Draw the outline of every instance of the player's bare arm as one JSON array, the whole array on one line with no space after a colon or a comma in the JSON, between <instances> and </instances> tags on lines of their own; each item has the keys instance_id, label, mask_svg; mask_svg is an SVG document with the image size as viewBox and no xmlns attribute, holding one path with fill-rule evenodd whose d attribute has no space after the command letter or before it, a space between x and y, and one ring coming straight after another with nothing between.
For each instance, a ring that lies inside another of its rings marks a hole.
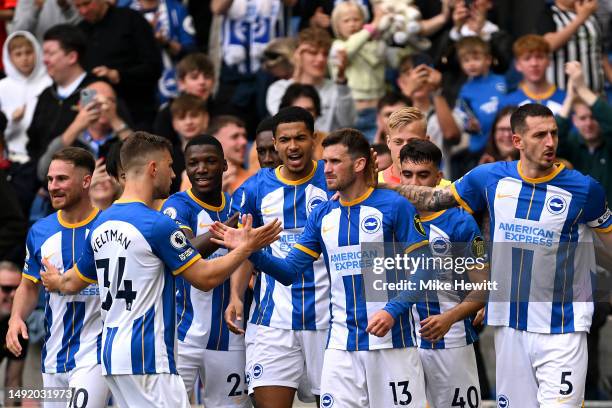
<instances>
[{"instance_id":1,"label":"player's bare arm","mask_svg":"<svg viewBox=\"0 0 612 408\"><path fill-rule=\"evenodd\" d=\"M252 215L243 216L243 223L244 227L240 230L239 236L237 241L228 240L226 236L223 240L217 239L213 239L217 244L224 245L229 249L234 249L226 255L212 260L198 260L181 274L190 283L197 288L204 291L210 290L219 285L229 277L251 253L269 245L278 239L279 235L282 230L281 224L277 219L269 223L257 228L252 228ZM218 224L230 230L238 231L220 223Z\"/></svg>"},{"instance_id":2,"label":"player's bare arm","mask_svg":"<svg viewBox=\"0 0 612 408\"><path fill-rule=\"evenodd\" d=\"M426 186L404 185L391 186L387 184L381 183L378 188L385 188L394 190L412 202L418 210L425 211L439 211L457 206L458 204L451 191L450 186L432 188Z\"/></svg>"},{"instance_id":3,"label":"player's bare arm","mask_svg":"<svg viewBox=\"0 0 612 408\"><path fill-rule=\"evenodd\" d=\"M29 316L36 306L38 302L38 287L36 283L29 279L23 277L16 291L13 302L6 339L6 343L8 350L16 356L20 356L22 352L22 347L19 340L19 335L24 339L28 339L28 334L27 327L24 320Z\"/></svg>"},{"instance_id":4,"label":"player's bare arm","mask_svg":"<svg viewBox=\"0 0 612 408\"><path fill-rule=\"evenodd\" d=\"M252 264L248 261L244 261L236 272L231 275L230 280L230 301L224 313L224 317L230 331L236 334L244 334L245 332L242 326L242 321L244 308L243 301L245 292L251 278L253 269Z\"/></svg>"},{"instance_id":5,"label":"player's bare arm","mask_svg":"<svg viewBox=\"0 0 612 408\"><path fill-rule=\"evenodd\" d=\"M207 232L203 234L198 236L194 236L192 231L185 229L184 230L191 243L198 251L203 258L206 258L219 249L219 244L215 243L211 240L214 236L211 232ZM233 227L237 227L238 221L239 213L235 213L235 214L225 221L224 224Z\"/></svg>"},{"instance_id":6,"label":"player's bare arm","mask_svg":"<svg viewBox=\"0 0 612 408\"><path fill-rule=\"evenodd\" d=\"M421 337L431 342L435 342L441 340L450 329L453 324L458 321L463 320L468 317L473 315L483 308L485 302L463 301L454 307L439 315L433 315L425 319L420 322L421 327L420 332Z\"/></svg>"},{"instance_id":7,"label":"player's bare arm","mask_svg":"<svg viewBox=\"0 0 612 408\"><path fill-rule=\"evenodd\" d=\"M42 263L45 266L46 270L41 272L41 278L46 289L51 292L57 291L66 294L74 294L78 293L89 285L90 283L80 278L74 268L71 268L62 274L60 274L56 267L51 264L48 260L43 258Z\"/></svg>"},{"instance_id":8,"label":"player's bare arm","mask_svg":"<svg viewBox=\"0 0 612 408\"><path fill-rule=\"evenodd\" d=\"M602 232L604 231L598 231L596 230L598 236L607 250L612 252L612 231Z\"/></svg>"}]
</instances>

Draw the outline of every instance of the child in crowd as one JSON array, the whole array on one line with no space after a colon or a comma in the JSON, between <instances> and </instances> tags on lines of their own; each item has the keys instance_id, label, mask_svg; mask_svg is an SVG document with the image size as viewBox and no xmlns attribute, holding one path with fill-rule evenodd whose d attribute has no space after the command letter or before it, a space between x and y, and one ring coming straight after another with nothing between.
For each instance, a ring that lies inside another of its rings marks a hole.
<instances>
[{"instance_id":1,"label":"child in crowd","mask_svg":"<svg viewBox=\"0 0 612 408\"><path fill-rule=\"evenodd\" d=\"M457 56L462 70L469 79L460 89L458 105L466 116L465 128L470 134L470 138L468 150L477 160L485 149L493 121L497 112L499 103L507 91L504 77L490 72L492 60L489 44L479 37L473 36L463 38L456 44Z\"/></svg>"},{"instance_id":2,"label":"child in crowd","mask_svg":"<svg viewBox=\"0 0 612 408\"><path fill-rule=\"evenodd\" d=\"M355 127L364 133L371 143L376 135L376 109L378 101L385 93L385 65L386 43L379 37L390 27L391 19L378 7L374 7L374 16L371 24L365 24L365 13L362 7L354 1L345 1L337 4L334 8L331 18L332 27L336 37L332 45L331 52L330 65L332 76L336 79L337 69L335 55L339 52L346 52L348 59L345 75L354 98L358 116Z\"/></svg>"},{"instance_id":3,"label":"child in crowd","mask_svg":"<svg viewBox=\"0 0 612 408\"><path fill-rule=\"evenodd\" d=\"M193 53L184 57L176 66L178 87L181 94L188 94L193 95L201 99L201 103L207 113L211 112L212 104L211 97L215 83L215 72L214 65L210 59L203 53ZM158 113L153 126L154 133L167 138L174 144L179 144L179 135L173 130L172 117L170 110L171 101L162 107Z\"/></svg>"},{"instance_id":4,"label":"child in crowd","mask_svg":"<svg viewBox=\"0 0 612 408\"><path fill-rule=\"evenodd\" d=\"M31 122L39 94L53 82L47 74L43 62L41 47L31 33L24 31L18 31L9 36L3 47L3 61L7 77L0 81L0 107L8 121L5 136L6 145L9 160L18 163L25 163L30 161L26 147L28 141L27 130Z\"/></svg>"},{"instance_id":5,"label":"child in crowd","mask_svg":"<svg viewBox=\"0 0 612 408\"><path fill-rule=\"evenodd\" d=\"M561 108L565 97L565 92L559 89L552 83L547 80L546 76L547 70L551 60L551 50L549 45L542 36L532 34L528 34L519 38L513 45L513 51L515 59L515 64L517 71L521 73L523 78L519 85L518 89L508 94L502 101L500 108L505 106L512 105L520 106L529 103L539 103L545 105L556 115Z\"/></svg>"},{"instance_id":6,"label":"child in crowd","mask_svg":"<svg viewBox=\"0 0 612 408\"><path fill-rule=\"evenodd\" d=\"M180 144L174 146L173 159L173 168L177 177L173 180L172 191L177 191L175 187L180 186L180 192L189 187L189 181L184 172L185 168L184 157L184 149L187 143L192 139L197 136L205 133L209 123L209 115L201 98L191 94L185 93L176 98L171 104L170 109L172 120L172 126L180 141Z\"/></svg>"}]
</instances>

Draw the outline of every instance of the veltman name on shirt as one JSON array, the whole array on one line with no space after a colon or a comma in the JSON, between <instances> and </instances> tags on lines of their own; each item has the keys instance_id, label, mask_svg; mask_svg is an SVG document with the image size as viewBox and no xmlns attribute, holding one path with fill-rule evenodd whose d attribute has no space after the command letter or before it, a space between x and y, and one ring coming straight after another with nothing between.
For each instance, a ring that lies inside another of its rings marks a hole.
<instances>
[{"instance_id":1,"label":"veltman name on shirt","mask_svg":"<svg viewBox=\"0 0 612 408\"><path fill-rule=\"evenodd\" d=\"M93 243L93 249L95 253L104 245L109 242L117 242L121 245L127 250L131 243L123 233L116 230L106 230L94 238Z\"/></svg>"},{"instance_id":2,"label":"veltman name on shirt","mask_svg":"<svg viewBox=\"0 0 612 408\"><path fill-rule=\"evenodd\" d=\"M553 244L554 232L540 227L517 224L505 223L499 223L499 229L504 232L504 236L505 240L510 241L529 243L551 247Z\"/></svg>"}]
</instances>

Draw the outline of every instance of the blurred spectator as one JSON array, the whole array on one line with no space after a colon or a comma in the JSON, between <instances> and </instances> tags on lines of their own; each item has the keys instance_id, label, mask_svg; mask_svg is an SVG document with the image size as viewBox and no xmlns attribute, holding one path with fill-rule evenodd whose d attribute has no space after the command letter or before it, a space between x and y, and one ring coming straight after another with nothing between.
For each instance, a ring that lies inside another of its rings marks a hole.
<instances>
[{"instance_id":1,"label":"blurred spectator","mask_svg":"<svg viewBox=\"0 0 612 408\"><path fill-rule=\"evenodd\" d=\"M294 73L292 78L287 80L279 80L275 82L267 89L266 106L271 115L277 114L282 97L289 86L294 83L313 85L317 89L321 102L321 115L317 120L315 124L316 129L327 132L344 127L350 127L354 125L356 116L355 107L350 89L346 83L346 79L339 73L343 70L342 66L338 66L338 77L336 82L326 78L328 54L331 46L331 38L327 32L321 29L309 28L300 32L298 36L298 46L294 56ZM346 56L342 64L346 65Z\"/></svg>"},{"instance_id":2,"label":"blurred spectator","mask_svg":"<svg viewBox=\"0 0 612 408\"><path fill-rule=\"evenodd\" d=\"M127 8L117 8L111 5L105 0L73 0L83 20L78 26L84 31L87 42L87 52L85 56L85 68L97 77L107 79L115 88L118 95L127 105L136 128L147 130L151 128L157 109L156 94L157 84L162 71L161 56L151 26L139 13Z\"/></svg>"},{"instance_id":3,"label":"blurred spectator","mask_svg":"<svg viewBox=\"0 0 612 408\"><path fill-rule=\"evenodd\" d=\"M162 102L177 96L178 91L176 81L175 65L181 58L196 49L195 34L193 19L187 12L185 7L179 0L131 0L129 7L140 12L151 25L158 43L161 49L161 56L163 64L163 72L158 85L158 89Z\"/></svg>"},{"instance_id":4,"label":"blurred spectator","mask_svg":"<svg viewBox=\"0 0 612 408\"><path fill-rule=\"evenodd\" d=\"M260 168L276 168L282 163L274 146L273 127L274 123L272 117L268 117L260 122L256 131L255 141L253 144L249 153L249 172L253 173L257 172Z\"/></svg>"},{"instance_id":5,"label":"blurred spectator","mask_svg":"<svg viewBox=\"0 0 612 408\"><path fill-rule=\"evenodd\" d=\"M12 19L14 15L14 9L17 3L17 0L0 0L0 46L3 46L7 36L7 25ZM3 64L0 60L0 78L4 70Z\"/></svg>"},{"instance_id":6,"label":"blurred spectator","mask_svg":"<svg viewBox=\"0 0 612 408\"><path fill-rule=\"evenodd\" d=\"M557 88L557 86L547 80L546 73L550 63L550 46L542 36L533 34L529 34L517 39L513 46L513 51L515 59L515 65L518 72L522 74L523 78L519 85L518 89L506 95L500 104L500 108L505 106L512 105L521 106L528 103L539 103L547 106L553 113L557 113L561 107L565 96L565 92Z\"/></svg>"},{"instance_id":7,"label":"blurred spectator","mask_svg":"<svg viewBox=\"0 0 612 408\"><path fill-rule=\"evenodd\" d=\"M586 85L597 93L603 91L604 77L602 62L602 50L603 36L601 27L594 14L597 10L599 0L555 0L553 5L546 9L540 17L538 27L539 33L543 35L550 47L552 54L552 64L548 67L547 76L549 81L553 83L560 89L564 90L568 79L565 73L565 64L570 61L577 61L582 63Z\"/></svg>"},{"instance_id":8,"label":"blurred spectator","mask_svg":"<svg viewBox=\"0 0 612 408\"><path fill-rule=\"evenodd\" d=\"M185 56L176 66L178 89L181 94L189 94L199 97L209 113L213 111L213 102L211 97L215 83L215 72L213 63L204 53L192 53ZM179 144L179 138L172 126L172 116L170 110L171 102L164 104L157 114L153 127L153 133L165 137L171 141L174 145Z\"/></svg>"},{"instance_id":9,"label":"blurred spectator","mask_svg":"<svg viewBox=\"0 0 612 408\"><path fill-rule=\"evenodd\" d=\"M81 17L74 6L72 0L19 0L15 9L15 15L12 22L12 31L28 31L35 35L38 41L42 42L45 32L55 25L64 24L76 25L81 21Z\"/></svg>"},{"instance_id":10,"label":"blurred spectator","mask_svg":"<svg viewBox=\"0 0 612 408\"><path fill-rule=\"evenodd\" d=\"M13 188L7 179L7 174L4 169L0 168L0 196L3 198L0 201L0 259L9 260L20 263L23 261L25 245L25 238L27 231L27 222L15 192Z\"/></svg>"},{"instance_id":11,"label":"blurred spectator","mask_svg":"<svg viewBox=\"0 0 612 408\"><path fill-rule=\"evenodd\" d=\"M38 161L37 174L40 181L44 183L46 181L48 169L54 154L63 148L71 146L84 148L93 154L94 158L103 157L108 148L107 143L116 138L126 139L132 132L126 122L117 111L117 97L112 87L107 82L97 81L88 85L85 89L96 91L93 100L84 105L82 100L79 104L78 113L73 121L63 133L52 140L47 147L45 152Z\"/></svg>"},{"instance_id":12,"label":"blurred spectator","mask_svg":"<svg viewBox=\"0 0 612 408\"><path fill-rule=\"evenodd\" d=\"M464 125L470 136L468 151L464 161L472 161L466 167L471 168L476 165L486 146L487 142L498 107L499 102L506 93L505 77L489 72L492 60L488 43L476 36L463 38L456 44L457 54L462 70L469 80L461 88L459 95L458 105L468 119Z\"/></svg>"},{"instance_id":13,"label":"blurred spectator","mask_svg":"<svg viewBox=\"0 0 612 408\"><path fill-rule=\"evenodd\" d=\"M196 35L197 48L204 52L208 52L209 43L209 39L213 16L210 6L210 0L202 1L204 0L187 0L187 6L188 12L193 18Z\"/></svg>"},{"instance_id":14,"label":"blurred spectator","mask_svg":"<svg viewBox=\"0 0 612 408\"><path fill-rule=\"evenodd\" d=\"M332 15L332 25L336 38L332 44L330 66L333 78L338 80L338 58L344 58L337 53L346 53L347 62L344 74L351 90L357 111L357 120L354 127L361 131L371 143L374 139L376 132L375 120L377 102L385 93L386 43L381 37L389 28L391 24L391 15L386 15L380 7L374 7L374 18L370 24L365 24L365 14L362 8L355 2L340 2L334 9Z\"/></svg>"},{"instance_id":15,"label":"blurred spectator","mask_svg":"<svg viewBox=\"0 0 612 408\"><path fill-rule=\"evenodd\" d=\"M248 172L244 167L245 155L247 143L247 136L245 124L242 120L236 117L228 115L223 115L213 118L207 132L219 140L223 148L224 154L227 161L228 168L223 175L223 190L232 193L253 173L249 168Z\"/></svg>"},{"instance_id":16,"label":"blurred spectator","mask_svg":"<svg viewBox=\"0 0 612 408\"><path fill-rule=\"evenodd\" d=\"M340 2L333 0L310 0L306 1L299 1L298 4L294 8L294 15L299 16L299 30L311 27L312 28L318 28L327 30L331 29L331 16L335 6ZM372 13L370 0L355 0L355 2L362 6L365 14L365 21L369 21Z\"/></svg>"},{"instance_id":17,"label":"blurred spectator","mask_svg":"<svg viewBox=\"0 0 612 408\"><path fill-rule=\"evenodd\" d=\"M402 108L410 106L410 100L400 93L388 93L380 99L377 105L377 111L376 122L377 128L376 135L374 139L374 144L381 144L386 145L386 130L388 119L393 112Z\"/></svg>"},{"instance_id":18,"label":"blurred spectator","mask_svg":"<svg viewBox=\"0 0 612 408\"><path fill-rule=\"evenodd\" d=\"M221 62L218 91L216 95L218 102L218 113L238 116L245 121L249 134L253 134L260 120L260 116L264 111L262 106L257 106L258 100L258 94L264 92L269 84L265 75L261 76L261 65L263 53L267 45L278 36L279 22L283 2L291 6L295 0L260 0L256 1L242 0L211 0L211 9L214 15L220 16L222 21L218 38L220 46L218 58Z\"/></svg>"},{"instance_id":19,"label":"blurred spectator","mask_svg":"<svg viewBox=\"0 0 612 408\"><path fill-rule=\"evenodd\" d=\"M576 62L567 63L566 74L569 79L567 95L563 105L556 117L559 132L558 155L570 161L576 170L591 176L602 184L607 194L608 202L612 202L612 173L609 168L612 163L612 107L602 97L598 97L586 84L586 79L580 63ZM573 109L573 113L570 120L570 113Z\"/></svg>"},{"instance_id":20,"label":"blurred spectator","mask_svg":"<svg viewBox=\"0 0 612 408\"><path fill-rule=\"evenodd\" d=\"M389 168L393 163L390 150L386 144L379 143L381 144L376 144L372 145L373 150L377 153L376 161L377 168L379 171L383 171Z\"/></svg>"},{"instance_id":21,"label":"blurred spectator","mask_svg":"<svg viewBox=\"0 0 612 408\"><path fill-rule=\"evenodd\" d=\"M26 148L28 140L27 130L31 123L39 95L46 88L52 84L52 80L47 74L43 62L43 57L41 47L33 35L26 31L16 31L9 36L3 47L3 60L7 77L0 81L0 107L8 119L8 125L4 133L8 157L11 162L24 165L30 159Z\"/></svg>"},{"instance_id":22,"label":"blurred spectator","mask_svg":"<svg viewBox=\"0 0 612 408\"><path fill-rule=\"evenodd\" d=\"M172 117L172 125L179 138L179 143L173 145L173 162L172 166L176 176L172 183L171 191L184 191L190 187L189 180L184 172L185 168L185 161L184 150L187 143L195 137L204 133L208 127L209 123L209 115L204 104L202 103L202 99L192 94L184 93L175 99L170 106L170 110Z\"/></svg>"},{"instance_id":23,"label":"blurred spectator","mask_svg":"<svg viewBox=\"0 0 612 408\"><path fill-rule=\"evenodd\" d=\"M7 350L5 341L15 292L21 280L21 270L16 264L6 261L0 261L0 337L2 344L0 351L0 364L6 357L7 361L4 384L5 393L4 406L8 407L21 405L16 399L9 399L8 388L21 388L23 385L23 376L25 365L25 360L27 356L28 340L23 340L22 345L23 352L19 357L15 357L12 353Z\"/></svg>"},{"instance_id":24,"label":"blurred spectator","mask_svg":"<svg viewBox=\"0 0 612 408\"><path fill-rule=\"evenodd\" d=\"M74 120L78 112L78 104L81 90L95 80L94 77L88 76L83 68L83 60L86 47L86 40L81 31L76 27L68 25L57 25L45 33L43 45L43 58L48 74L53 79L53 84L45 89L39 96L28 132L28 143L27 148L31 161L17 175L13 175L13 181L17 176L21 181L15 184L30 194L34 194L40 185L37 180L36 169L38 160L52 140L63 133ZM51 210L50 206L37 206L40 216ZM30 204L34 197L29 197Z\"/></svg>"},{"instance_id":25,"label":"blurred spectator","mask_svg":"<svg viewBox=\"0 0 612 408\"><path fill-rule=\"evenodd\" d=\"M312 115L315 120L321 115L321 102L317 90L311 85L309 85L294 83L287 88L282 98L279 106L279 110L286 107L293 106L299 106L306 110Z\"/></svg>"},{"instance_id":26,"label":"blurred spectator","mask_svg":"<svg viewBox=\"0 0 612 408\"><path fill-rule=\"evenodd\" d=\"M430 66L431 60L422 55L412 55L404 58L401 62L399 68L400 73L397 83L403 94L412 101L412 105L420 111L426 119L426 133L432 142L438 146L443 152L442 170L447 178L450 173L450 158L451 152L450 147L460 142L463 130L463 115L458 109L452 110L446 100L442 95L441 88L442 74ZM397 169L399 172L399 149L397 155Z\"/></svg>"},{"instance_id":27,"label":"blurred spectator","mask_svg":"<svg viewBox=\"0 0 612 408\"><path fill-rule=\"evenodd\" d=\"M119 198L122 190L120 184L112 177L107 173L105 162L105 158L99 158L96 162L96 166L91 179L89 194L92 205L97 208L103 210L111 206L113 202Z\"/></svg>"},{"instance_id":28,"label":"blurred spectator","mask_svg":"<svg viewBox=\"0 0 612 408\"><path fill-rule=\"evenodd\" d=\"M518 160L519 152L514 145L512 141L512 130L510 122L510 118L512 114L516 110L516 106L507 106L499 110L493 121L491 129L491 134L485 152L481 158L479 164L501 161L511 161Z\"/></svg>"},{"instance_id":29,"label":"blurred spectator","mask_svg":"<svg viewBox=\"0 0 612 408\"><path fill-rule=\"evenodd\" d=\"M285 38L277 38L271 41L265 49L263 54L262 67L273 76L278 79L288 79L292 77L294 68L293 63L293 55L297 46L295 38L283 37Z\"/></svg>"}]
</instances>

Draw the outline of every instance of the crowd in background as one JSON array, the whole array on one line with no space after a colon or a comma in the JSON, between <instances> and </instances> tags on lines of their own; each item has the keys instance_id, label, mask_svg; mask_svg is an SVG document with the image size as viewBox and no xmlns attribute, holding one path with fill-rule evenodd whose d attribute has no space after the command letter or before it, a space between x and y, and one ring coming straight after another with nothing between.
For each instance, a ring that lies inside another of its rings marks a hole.
<instances>
[{"instance_id":1,"label":"crowd in background","mask_svg":"<svg viewBox=\"0 0 612 408\"><path fill-rule=\"evenodd\" d=\"M516 159L519 155L513 144L509 117L517 106L531 102L546 104L556 115L559 129L558 155L570 166L600 181L612 203L612 107L608 104L612 71L609 61L612 1L596 0L393 0L47 0L0 0L0 45L2 49L0 97L0 280L3 295L10 296L17 284L12 273L23 263L26 231L32 223L52 212L46 189L46 173L53 154L66 146L86 147L98 159L90 194L96 206L106 208L115 198L119 188L104 168L105 156L117 141L125 139L135 130L146 130L170 139L174 147L174 192L188 189L183 150L189 140L205 132L220 140L229 166L222 185L230 193L256 172L271 146L254 143L258 134L271 130L265 119L287 106L301 106L313 114L318 141L335 128L354 127L364 133L378 154L378 167L388 178L400 178L393 166L405 141L388 140L385 122L394 110L407 106L417 107L427 119L427 136L442 150L444 177L454 181L480 163ZM588 351L597 357L597 336L610 311L609 302L597 305ZM596 358L591 358L587 383L587 399L603 398Z\"/></svg>"}]
</instances>

